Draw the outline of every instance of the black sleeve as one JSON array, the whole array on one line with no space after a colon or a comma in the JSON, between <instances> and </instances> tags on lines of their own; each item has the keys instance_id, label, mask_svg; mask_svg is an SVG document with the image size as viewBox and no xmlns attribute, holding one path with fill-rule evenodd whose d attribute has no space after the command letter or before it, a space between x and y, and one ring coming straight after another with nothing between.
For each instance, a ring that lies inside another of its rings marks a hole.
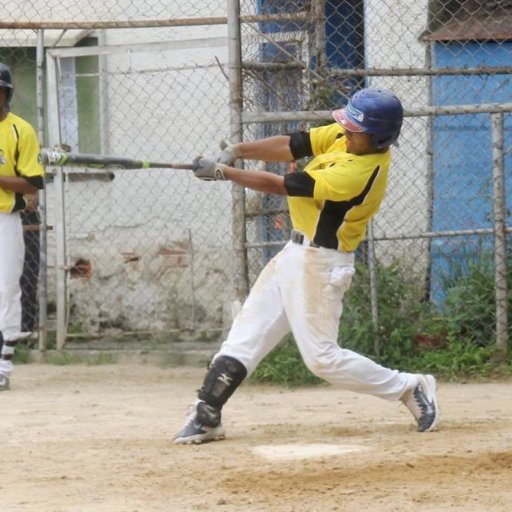
<instances>
[{"instance_id":1,"label":"black sleeve","mask_svg":"<svg viewBox=\"0 0 512 512\"><path fill-rule=\"evenodd\" d=\"M313 154L309 132L305 132L301 131L290 134L290 149L293 156L296 159L312 156Z\"/></svg>"},{"instance_id":2,"label":"black sleeve","mask_svg":"<svg viewBox=\"0 0 512 512\"><path fill-rule=\"evenodd\" d=\"M287 195L290 196L313 197L315 181L310 175L305 172L300 171L288 174L284 176L284 181L285 187L287 191Z\"/></svg>"},{"instance_id":3,"label":"black sleeve","mask_svg":"<svg viewBox=\"0 0 512 512\"><path fill-rule=\"evenodd\" d=\"M44 183L43 178L42 176L38 176L30 177L22 176L28 183L40 190L44 188Z\"/></svg>"}]
</instances>

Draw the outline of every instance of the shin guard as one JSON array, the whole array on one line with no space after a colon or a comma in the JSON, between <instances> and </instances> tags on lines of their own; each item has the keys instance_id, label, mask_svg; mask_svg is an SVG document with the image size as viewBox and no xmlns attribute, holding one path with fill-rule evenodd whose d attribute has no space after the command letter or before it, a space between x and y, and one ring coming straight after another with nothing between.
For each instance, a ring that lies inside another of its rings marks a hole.
<instances>
[{"instance_id":1,"label":"shin guard","mask_svg":"<svg viewBox=\"0 0 512 512\"><path fill-rule=\"evenodd\" d=\"M247 371L243 364L233 357L227 356L219 356L211 364L197 397L208 405L220 411L224 405L247 375Z\"/></svg>"}]
</instances>

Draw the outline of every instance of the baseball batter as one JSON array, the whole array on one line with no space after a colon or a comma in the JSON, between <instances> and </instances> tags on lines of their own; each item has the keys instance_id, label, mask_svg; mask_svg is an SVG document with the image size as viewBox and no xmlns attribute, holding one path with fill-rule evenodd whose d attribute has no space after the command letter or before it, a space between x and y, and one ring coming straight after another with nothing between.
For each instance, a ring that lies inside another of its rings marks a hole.
<instances>
[{"instance_id":1,"label":"baseball batter","mask_svg":"<svg viewBox=\"0 0 512 512\"><path fill-rule=\"evenodd\" d=\"M367 224L377 211L385 193L391 159L390 146L398 139L403 121L403 108L395 94L388 90L367 88L354 93L346 108L332 112L336 123L302 132L228 146L216 162L201 158L195 161L195 176L203 180L228 180L257 191L287 196L293 229L291 240L263 269L219 351L213 359L186 423L173 439L176 444L200 443L224 438L225 434L221 421L222 407L241 383L282 339L291 330L305 364L314 374L328 382L356 392L366 393L392 401L401 400L413 414L420 432L435 430L439 416L435 378L430 375L404 373L383 367L363 356L338 346L337 339L343 296L349 288L354 274L354 252L365 235ZM280 176L263 171L238 169L232 166L237 158L271 161L290 161L304 157L313 157L303 171Z\"/></svg>"},{"instance_id":2,"label":"baseball batter","mask_svg":"<svg viewBox=\"0 0 512 512\"><path fill-rule=\"evenodd\" d=\"M20 279L24 261L24 245L22 225L20 213L27 205L25 195L34 194L43 187L43 169L38 162L39 144L35 131L29 123L10 112L10 101L14 91L11 72L7 66L0 62L0 391L9 389L12 366L12 359L17 340L29 334L21 331L22 316Z\"/></svg>"}]
</instances>

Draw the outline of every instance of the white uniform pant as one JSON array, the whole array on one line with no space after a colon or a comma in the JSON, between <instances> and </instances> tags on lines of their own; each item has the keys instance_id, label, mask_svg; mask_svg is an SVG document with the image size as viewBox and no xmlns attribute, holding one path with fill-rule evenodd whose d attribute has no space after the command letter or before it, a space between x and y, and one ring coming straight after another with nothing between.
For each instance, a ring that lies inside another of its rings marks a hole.
<instances>
[{"instance_id":1,"label":"white uniform pant","mask_svg":"<svg viewBox=\"0 0 512 512\"><path fill-rule=\"evenodd\" d=\"M235 358L245 366L249 375L272 349L276 347L285 335L291 330L306 366L316 375L326 381L352 391L370 394L389 400L398 400L406 390L414 388L417 384L417 377L413 374L403 373L380 366L371 360L352 351L340 347L337 343L339 324L342 311L342 298L350 286L354 271L354 255L333 250L311 247L290 242L266 265L258 278L240 312L236 317L226 340L215 357L226 355Z\"/></svg>"},{"instance_id":2,"label":"white uniform pant","mask_svg":"<svg viewBox=\"0 0 512 512\"><path fill-rule=\"evenodd\" d=\"M14 341L27 335L21 332L21 296L20 279L23 271L24 251L24 243L21 219L18 213L5 214L0 212L0 330L3 336L4 342L1 355L12 355L14 348L5 345L5 341ZM0 358L0 373L9 377L12 371L12 361Z\"/></svg>"}]
</instances>

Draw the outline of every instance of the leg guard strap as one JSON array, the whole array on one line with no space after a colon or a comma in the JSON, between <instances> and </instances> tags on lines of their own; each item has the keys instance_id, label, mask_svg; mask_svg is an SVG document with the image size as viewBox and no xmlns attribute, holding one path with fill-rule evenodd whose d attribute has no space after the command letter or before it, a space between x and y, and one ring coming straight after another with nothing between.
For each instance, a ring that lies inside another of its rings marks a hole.
<instances>
[{"instance_id":1,"label":"leg guard strap","mask_svg":"<svg viewBox=\"0 0 512 512\"><path fill-rule=\"evenodd\" d=\"M12 360L15 348L17 344L17 341L8 341L2 340L2 344L0 350L0 359L7 360L9 361Z\"/></svg>"},{"instance_id":2,"label":"leg guard strap","mask_svg":"<svg viewBox=\"0 0 512 512\"><path fill-rule=\"evenodd\" d=\"M220 424L221 420L221 410L209 405L204 402L200 401L196 407L196 418L204 425L208 427L216 427Z\"/></svg>"}]
</instances>

